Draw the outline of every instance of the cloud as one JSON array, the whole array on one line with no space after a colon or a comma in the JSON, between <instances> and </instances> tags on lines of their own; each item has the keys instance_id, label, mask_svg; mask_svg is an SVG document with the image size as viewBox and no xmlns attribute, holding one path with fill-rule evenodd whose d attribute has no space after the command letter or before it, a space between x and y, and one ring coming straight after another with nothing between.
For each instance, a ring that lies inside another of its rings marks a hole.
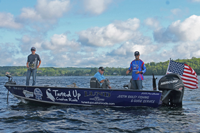
<instances>
[{"instance_id":1,"label":"cloud","mask_svg":"<svg viewBox=\"0 0 200 133\"><path fill-rule=\"evenodd\" d=\"M43 38L41 36L37 36L23 35L25 36L21 36L23 37L19 39L15 39L19 42L19 48L20 46L21 54L22 52L24 56L25 55L30 54L30 51L31 47L36 47L36 51L38 51L42 50L42 46Z\"/></svg>"},{"instance_id":2,"label":"cloud","mask_svg":"<svg viewBox=\"0 0 200 133\"><path fill-rule=\"evenodd\" d=\"M154 54L154 51L156 51L160 48L156 45L153 45L151 41L147 38L146 37L142 37L140 38L138 38L138 40L135 42L141 42L141 44L134 43L133 41L128 41L124 43L119 47L116 49L115 49L108 53L107 54L106 56L112 57L113 59L117 59L116 62L116 64L119 60L121 63L122 64L126 64L122 67L128 66L133 59L134 59L134 53L135 51L139 51L142 58L145 62L151 60L149 60L152 54ZM143 40L140 40L141 38L143 38Z\"/></svg>"},{"instance_id":3,"label":"cloud","mask_svg":"<svg viewBox=\"0 0 200 133\"><path fill-rule=\"evenodd\" d=\"M69 40L67 39L67 35L63 34L55 34L51 37L51 41L45 41L42 45L43 48L47 50L51 50L51 52L53 52L55 54L61 54L61 52L65 52L63 53L70 52L78 52L76 51L80 50L80 44L74 40Z\"/></svg>"},{"instance_id":4,"label":"cloud","mask_svg":"<svg viewBox=\"0 0 200 133\"><path fill-rule=\"evenodd\" d=\"M132 18L134 19L129 19L126 21L117 21L108 25L109 26L103 27L95 27L82 31L78 33L79 37L79 40L82 44L87 45L103 47L108 46L112 46L117 43L122 43L120 42L126 41L133 38L139 34L137 31L140 25L140 20L136 18Z\"/></svg>"},{"instance_id":5,"label":"cloud","mask_svg":"<svg viewBox=\"0 0 200 133\"><path fill-rule=\"evenodd\" d=\"M1 65L6 66L21 66L25 65L26 61L26 57L19 57L18 55L20 54L20 50L16 44L10 43L0 43L0 57L1 57L0 59Z\"/></svg>"},{"instance_id":6,"label":"cloud","mask_svg":"<svg viewBox=\"0 0 200 133\"><path fill-rule=\"evenodd\" d=\"M188 1L195 2L200 2L200 0L190 0Z\"/></svg>"},{"instance_id":7,"label":"cloud","mask_svg":"<svg viewBox=\"0 0 200 133\"><path fill-rule=\"evenodd\" d=\"M151 28L156 29L160 29L161 26L160 25L159 21L157 19L153 18L147 18L144 22L145 24Z\"/></svg>"},{"instance_id":8,"label":"cloud","mask_svg":"<svg viewBox=\"0 0 200 133\"><path fill-rule=\"evenodd\" d=\"M36 54L37 52L40 56L42 61L42 65L40 66L56 66L63 67L70 66L74 66L81 60L82 60L83 55L78 53L79 52L81 51L81 47L79 43L74 40L68 40L67 35L65 34L54 34L50 39L50 41L44 39L39 36L32 37L28 35L24 35L21 39L18 39L20 46L19 44L20 53L22 53L24 54L20 56L24 56L26 58L31 53L30 49L32 46L36 47ZM16 56L14 54L14 53L12 55Z\"/></svg>"},{"instance_id":9,"label":"cloud","mask_svg":"<svg viewBox=\"0 0 200 133\"><path fill-rule=\"evenodd\" d=\"M177 9L172 9L171 11L173 15L178 15L183 11L181 9L175 8Z\"/></svg>"},{"instance_id":10,"label":"cloud","mask_svg":"<svg viewBox=\"0 0 200 133\"><path fill-rule=\"evenodd\" d=\"M30 22L46 22L55 23L57 19L61 17L69 10L70 2L69 0L38 0L36 5L35 8L22 8L22 12L19 17L20 19L25 20L30 20Z\"/></svg>"},{"instance_id":11,"label":"cloud","mask_svg":"<svg viewBox=\"0 0 200 133\"><path fill-rule=\"evenodd\" d=\"M172 20L176 20L178 16L178 18L184 18L188 16L189 14L189 8L180 9L178 8L174 8L176 9L172 9L170 10L171 14L171 15L167 17L168 19Z\"/></svg>"},{"instance_id":12,"label":"cloud","mask_svg":"<svg viewBox=\"0 0 200 133\"><path fill-rule=\"evenodd\" d=\"M167 28L163 28L154 31L154 37L155 41L160 42L178 42L191 41L195 41L199 40L200 36L200 32L196 29L200 29L200 16L193 15L186 19L182 22L179 20L174 22Z\"/></svg>"},{"instance_id":13,"label":"cloud","mask_svg":"<svg viewBox=\"0 0 200 133\"><path fill-rule=\"evenodd\" d=\"M22 28L22 25L20 23L16 22L14 16L12 14L8 13L0 13L0 27L3 28L18 29Z\"/></svg>"},{"instance_id":14,"label":"cloud","mask_svg":"<svg viewBox=\"0 0 200 133\"><path fill-rule=\"evenodd\" d=\"M112 2L112 0L84 0L83 3L84 3L84 7L85 11L90 13L93 14L98 15L104 12Z\"/></svg>"},{"instance_id":15,"label":"cloud","mask_svg":"<svg viewBox=\"0 0 200 133\"><path fill-rule=\"evenodd\" d=\"M199 42L181 42L177 43L173 46L170 47L170 49L165 49L165 48L160 52L157 53L156 51L152 52L150 58L148 58L148 62L158 62L162 61L162 62L170 59L170 58L175 60L178 59L191 59L193 57L199 58L200 56L199 51L200 47ZM158 46L158 49L160 49L163 47Z\"/></svg>"},{"instance_id":16,"label":"cloud","mask_svg":"<svg viewBox=\"0 0 200 133\"><path fill-rule=\"evenodd\" d=\"M134 58L134 51L140 51L140 57L145 63L154 62L166 61L170 58L174 59L181 58L179 59L195 57L200 57L199 51L200 47L196 41L196 43L186 42L182 43L178 43L168 49L163 49L163 45L155 45L150 38L141 35L134 39L121 44L118 48L112 47L110 52L98 52L99 49L93 47L85 46L80 44L76 41L68 39L66 34L54 34L49 41L38 37L23 36L20 40L21 45L20 49L24 49L26 51L19 51L25 55L20 57L19 56L18 47L13 44L5 44L0 46L0 52L6 54L0 54L2 57L0 60L3 63L9 65L16 65L14 66L25 64L27 56L30 54L30 50L31 46L35 46L37 50L36 53L38 53L42 60L42 67L46 66L67 67L95 67L102 66L107 67L105 66L111 67L115 66L116 67L129 67L130 63ZM8 45L10 49L6 49ZM7 52L2 52L6 50Z\"/></svg>"},{"instance_id":17,"label":"cloud","mask_svg":"<svg viewBox=\"0 0 200 133\"><path fill-rule=\"evenodd\" d=\"M174 51L176 54L176 58L188 59L189 58L196 57L200 57L200 54L198 53L200 48L200 45L199 44L200 42L182 42L180 43L179 44L175 46Z\"/></svg>"}]
</instances>

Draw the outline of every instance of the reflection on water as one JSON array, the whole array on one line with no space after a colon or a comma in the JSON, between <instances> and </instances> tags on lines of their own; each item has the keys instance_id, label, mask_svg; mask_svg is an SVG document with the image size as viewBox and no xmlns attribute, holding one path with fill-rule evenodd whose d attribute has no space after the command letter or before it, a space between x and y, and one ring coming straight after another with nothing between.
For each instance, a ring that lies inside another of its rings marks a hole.
<instances>
[{"instance_id":1,"label":"reflection on water","mask_svg":"<svg viewBox=\"0 0 200 133\"><path fill-rule=\"evenodd\" d=\"M193 90L185 89L185 93L183 101L183 108L162 107L156 108L143 107L121 108L98 106L85 107L83 106L58 106L42 105L33 103L29 104L25 104L17 100L13 95L9 94L9 104L6 104L7 98L7 91L3 85L7 81L7 77L0 77L0 132L59 132L63 133L68 132L68 133L75 132L85 132L89 133L100 132L98 133L107 132L200 132L200 127L199 125L200 121L200 103L199 90ZM37 77L37 85L65 86L70 84L75 83L80 87L89 87L89 81L91 77L77 76L71 76L67 77ZM111 76L107 77L110 81L113 88L122 89L123 85L128 83L131 77L129 76ZM145 79L143 83L144 89L148 90L152 90L152 76L145 76ZM25 84L25 77L12 77L19 84ZM162 77L157 75L157 82Z\"/></svg>"}]
</instances>

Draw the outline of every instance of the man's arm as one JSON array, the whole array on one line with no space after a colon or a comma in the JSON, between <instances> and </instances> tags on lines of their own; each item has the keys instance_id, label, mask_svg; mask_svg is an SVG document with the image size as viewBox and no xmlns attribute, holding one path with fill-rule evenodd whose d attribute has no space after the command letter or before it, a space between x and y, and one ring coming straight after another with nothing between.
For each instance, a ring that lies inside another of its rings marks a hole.
<instances>
[{"instance_id":1,"label":"man's arm","mask_svg":"<svg viewBox=\"0 0 200 133\"><path fill-rule=\"evenodd\" d=\"M26 65L27 68L29 68L29 62L27 62Z\"/></svg>"},{"instance_id":2,"label":"man's arm","mask_svg":"<svg viewBox=\"0 0 200 133\"><path fill-rule=\"evenodd\" d=\"M134 73L138 74L140 74L138 73L143 74L143 72L142 71L138 71Z\"/></svg>"},{"instance_id":3,"label":"man's arm","mask_svg":"<svg viewBox=\"0 0 200 133\"><path fill-rule=\"evenodd\" d=\"M38 69L41 63L41 59L39 55L38 56L39 63L37 67Z\"/></svg>"},{"instance_id":4,"label":"man's arm","mask_svg":"<svg viewBox=\"0 0 200 133\"><path fill-rule=\"evenodd\" d=\"M27 60L26 67L29 68L29 64L30 60L29 62L29 57L28 55Z\"/></svg>"},{"instance_id":5,"label":"man's arm","mask_svg":"<svg viewBox=\"0 0 200 133\"><path fill-rule=\"evenodd\" d=\"M128 75L132 70L132 63L131 61L129 69L126 71L126 75Z\"/></svg>"},{"instance_id":6,"label":"man's arm","mask_svg":"<svg viewBox=\"0 0 200 133\"><path fill-rule=\"evenodd\" d=\"M40 59L39 64L37 67L38 69L41 63L41 60Z\"/></svg>"},{"instance_id":7,"label":"man's arm","mask_svg":"<svg viewBox=\"0 0 200 133\"><path fill-rule=\"evenodd\" d=\"M146 67L144 63L143 66L143 71L141 72L145 73L146 71Z\"/></svg>"},{"instance_id":8,"label":"man's arm","mask_svg":"<svg viewBox=\"0 0 200 133\"><path fill-rule=\"evenodd\" d=\"M130 70L127 70L126 73L127 76L130 72Z\"/></svg>"},{"instance_id":9,"label":"man's arm","mask_svg":"<svg viewBox=\"0 0 200 133\"><path fill-rule=\"evenodd\" d=\"M100 83L103 83L104 81L105 80L101 80Z\"/></svg>"}]
</instances>

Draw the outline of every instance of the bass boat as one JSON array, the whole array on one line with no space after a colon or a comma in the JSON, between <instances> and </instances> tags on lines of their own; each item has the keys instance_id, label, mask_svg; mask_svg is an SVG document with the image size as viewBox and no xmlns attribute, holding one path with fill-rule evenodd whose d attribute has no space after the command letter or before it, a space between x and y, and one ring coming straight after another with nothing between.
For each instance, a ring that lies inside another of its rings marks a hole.
<instances>
[{"instance_id":1,"label":"bass boat","mask_svg":"<svg viewBox=\"0 0 200 133\"><path fill-rule=\"evenodd\" d=\"M11 75L7 74L8 80L5 84L6 89L11 93L17 98L21 100L29 101L48 104L67 105L82 105L86 106L99 105L103 106L126 107L141 106L154 107L158 107L162 105L175 106L182 106L182 102L184 91L184 85L179 75L175 74L169 74L162 77L159 81L158 86L158 90L156 90L156 79L153 74L153 88L155 89L149 90L138 90L132 89L132 85L124 85L122 88L124 89L106 89L100 88L100 85L96 78L91 78L90 83L90 88L63 87L43 86L34 86L18 85L13 79Z\"/></svg>"}]
</instances>

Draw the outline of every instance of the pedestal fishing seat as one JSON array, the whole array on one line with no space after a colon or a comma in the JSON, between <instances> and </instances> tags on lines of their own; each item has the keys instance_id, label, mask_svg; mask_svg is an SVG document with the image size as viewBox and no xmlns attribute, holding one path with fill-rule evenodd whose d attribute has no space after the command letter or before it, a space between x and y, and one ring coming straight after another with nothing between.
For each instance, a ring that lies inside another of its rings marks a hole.
<instances>
[{"instance_id":1,"label":"pedestal fishing seat","mask_svg":"<svg viewBox=\"0 0 200 133\"><path fill-rule=\"evenodd\" d=\"M98 78L92 77L90 80L90 88L101 88L100 86L100 82L96 79Z\"/></svg>"}]
</instances>

